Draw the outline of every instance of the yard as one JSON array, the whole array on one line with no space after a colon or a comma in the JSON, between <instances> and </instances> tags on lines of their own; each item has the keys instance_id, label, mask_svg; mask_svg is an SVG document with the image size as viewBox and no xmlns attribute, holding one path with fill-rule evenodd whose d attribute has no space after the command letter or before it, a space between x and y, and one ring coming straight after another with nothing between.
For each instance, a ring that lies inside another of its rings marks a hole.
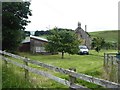
<instances>
[{"instance_id":1,"label":"yard","mask_svg":"<svg viewBox=\"0 0 120 90\"><path fill-rule=\"evenodd\" d=\"M19 55L23 56L28 57L33 60L35 60L49 64L59 67L61 67L65 69L68 69L72 67L72 68L76 68L76 69L78 73L82 73L96 77L102 78L103 70L103 62L104 56L103 58L104 52L115 52L115 50L111 50L107 51L103 50L98 53L96 51L92 50L90 51L90 55L73 55L65 54L65 58L63 59L61 59L61 54L55 55L38 55L40 54L35 55L28 53L19 53ZM4 68L4 63L3 66L3 73L2 71L3 79L3 88L15 87L20 88L20 87L27 88L66 88L66 86L65 86L47 78L45 78L41 76L36 75L32 73L30 73L30 78L31 78L29 82L24 80L24 76L23 69L19 68L16 66L9 64L8 65L8 69ZM32 66L33 67L38 68L51 73L62 78L64 78L68 79L66 75L54 72L47 69L30 64L28 64ZM90 88L96 88L101 87L93 84L91 84L81 80L77 80L77 83L82 84L80 85L86 86Z\"/></svg>"}]
</instances>

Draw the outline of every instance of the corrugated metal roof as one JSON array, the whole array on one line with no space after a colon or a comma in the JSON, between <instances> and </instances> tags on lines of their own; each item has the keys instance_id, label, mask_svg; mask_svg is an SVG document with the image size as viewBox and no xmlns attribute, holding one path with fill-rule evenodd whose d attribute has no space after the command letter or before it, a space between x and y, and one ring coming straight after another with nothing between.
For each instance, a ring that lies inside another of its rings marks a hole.
<instances>
[{"instance_id":1,"label":"corrugated metal roof","mask_svg":"<svg viewBox=\"0 0 120 90\"><path fill-rule=\"evenodd\" d=\"M44 41L48 42L48 40L44 38L34 36L30 35L30 38L32 38Z\"/></svg>"},{"instance_id":2,"label":"corrugated metal roof","mask_svg":"<svg viewBox=\"0 0 120 90\"><path fill-rule=\"evenodd\" d=\"M44 38L34 36L30 35L30 37L26 37L22 42L22 43L26 43L30 42L30 38L32 38L43 41L48 42L48 40Z\"/></svg>"}]
</instances>

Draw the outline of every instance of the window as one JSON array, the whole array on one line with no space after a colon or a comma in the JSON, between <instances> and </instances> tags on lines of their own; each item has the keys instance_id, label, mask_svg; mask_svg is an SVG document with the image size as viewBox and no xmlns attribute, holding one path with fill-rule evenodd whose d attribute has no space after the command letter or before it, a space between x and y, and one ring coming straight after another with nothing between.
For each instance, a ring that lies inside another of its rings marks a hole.
<instances>
[{"instance_id":1,"label":"window","mask_svg":"<svg viewBox=\"0 0 120 90\"><path fill-rule=\"evenodd\" d=\"M36 52L41 52L40 47L36 47Z\"/></svg>"},{"instance_id":2,"label":"window","mask_svg":"<svg viewBox=\"0 0 120 90\"><path fill-rule=\"evenodd\" d=\"M45 52L45 48L43 47L36 47L36 52Z\"/></svg>"}]
</instances>

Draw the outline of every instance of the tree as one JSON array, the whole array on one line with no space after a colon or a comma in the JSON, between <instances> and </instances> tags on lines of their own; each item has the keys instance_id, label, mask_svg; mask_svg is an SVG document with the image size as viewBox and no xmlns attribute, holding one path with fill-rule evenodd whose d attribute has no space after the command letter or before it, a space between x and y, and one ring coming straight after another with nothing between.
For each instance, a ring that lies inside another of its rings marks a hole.
<instances>
[{"instance_id":1,"label":"tree","mask_svg":"<svg viewBox=\"0 0 120 90\"><path fill-rule=\"evenodd\" d=\"M39 31L38 30L34 32L36 33L33 35L38 36L39 36Z\"/></svg>"},{"instance_id":2,"label":"tree","mask_svg":"<svg viewBox=\"0 0 120 90\"><path fill-rule=\"evenodd\" d=\"M93 37L92 44L92 48L94 48L98 53L104 45L105 44L105 40L103 38L99 37L95 37L94 39Z\"/></svg>"},{"instance_id":3,"label":"tree","mask_svg":"<svg viewBox=\"0 0 120 90\"><path fill-rule=\"evenodd\" d=\"M3 45L2 49L5 50L11 51L15 51L21 42L22 38L23 40L25 26L29 23L31 22L27 20L29 15L30 17L32 14L31 15L31 10L29 9L30 3L31 2L3 2L2 5L2 47Z\"/></svg>"},{"instance_id":4,"label":"tree","mask_svg":"<svg viewBox=\"0 0 120 90\"><path fill-rule=\"evenodd\" d=\"M105 42L103 48L107 49L105 50L111 49L112 45L112 43L110 42Z\"/></svg>"},{"instance_id":5,"label":"tree","mask_svg":"<svg viewBox=\"0 0 120 90\"><path fill-rule=\"evenodd\" d=\"M66 29L60 30L57 28L53 28L55 29L51 30L51 36L50 34L47 38L49 42L46 47L46 51L47 50L51 52L61 52L62 54L62 60L64 57L64 53L66 53L73 54L78 53L79 47L78 49L79 43L79 41L78 41L75 33L70 31L64 30Z\"/></svg>"},{"instance_id":6,"label":"tree","mask_svg":"<svg viewBox=\"0 0 120 90\"><path fill-rule=\"evenodd\" d=\"M30 31L24 31L25 35L26 36L30 36L31 35Z\"/></svg>"},{"instance_id":7,"label":"tree","mask_svg":"<svg viewBox=\"0 0 120 90\"><path fill-rule=\"evenodd\" d=\"M46 31L41 30L41 31L36 30L38 31L35 31L35 35L34 33L35 36L46 35L50 35L50 31L46 30Z\"/></svg>"}]
</instances>

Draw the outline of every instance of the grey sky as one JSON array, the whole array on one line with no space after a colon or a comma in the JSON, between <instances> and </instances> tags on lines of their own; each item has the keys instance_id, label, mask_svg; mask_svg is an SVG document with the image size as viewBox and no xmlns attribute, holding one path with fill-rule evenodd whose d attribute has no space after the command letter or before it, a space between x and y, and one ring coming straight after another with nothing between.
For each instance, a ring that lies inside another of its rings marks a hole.
<instances>
[{"instance_id":1,"label":"grey sky","mask_svg":"<svg viewBox=\"0 0 120 90\"><path fill-rule=\"evenodd\" d=\"M117 30L118 28L118 1L120 0L32 0L31 3L31 7L30 7L32 11L33 16L30 17L31 22L27 27L26 25L26 30L28 31L45 30L49 28L54 28L55 26L61 28L66 28L75 30L77 27L78 20L82 25L83 30L86 24L87 26L87 30L88 32L92 31L109 30Z\"/></svg>"}]
</instances>

